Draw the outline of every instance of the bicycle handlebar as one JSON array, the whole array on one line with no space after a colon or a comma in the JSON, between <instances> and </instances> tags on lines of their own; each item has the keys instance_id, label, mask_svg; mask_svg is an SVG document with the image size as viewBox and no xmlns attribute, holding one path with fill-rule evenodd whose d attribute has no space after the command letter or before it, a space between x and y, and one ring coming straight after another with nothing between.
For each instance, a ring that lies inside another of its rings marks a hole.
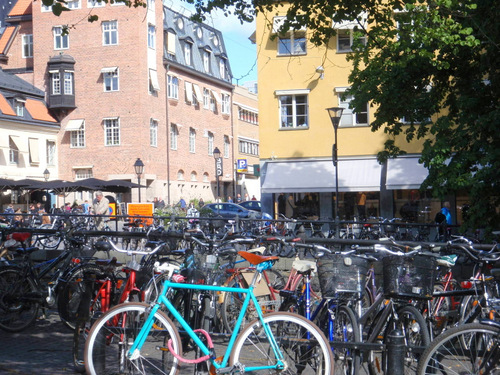
<instances>
[{"instance_id":1,"label":"bicycle handlebar","mask_svg":"<svg viewBox=\"0 0 500 375\"><path fill-rule=\"evenodd\" d=\"M134 254L141 255L150 255L154 254L166 245L166 243L164 242L160 242L155 248L150 251L141 250L121 249L118 247L116 245L110 238L107 238L108 243L111 245L112 249L113 250L121 253L125 253L130 255Z\"/></svg>"}]
</instances>

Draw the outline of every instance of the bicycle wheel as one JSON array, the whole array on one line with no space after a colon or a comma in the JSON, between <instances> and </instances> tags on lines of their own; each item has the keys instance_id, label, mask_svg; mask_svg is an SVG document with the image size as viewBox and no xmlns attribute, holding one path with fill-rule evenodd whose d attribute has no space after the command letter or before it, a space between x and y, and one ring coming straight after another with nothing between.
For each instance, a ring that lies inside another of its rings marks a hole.
<instances>
[{"instance_id":1,"label":"bicycle wheel","mask_svg":"<svg viewBox=\"0 0 500 375\"><path fill-rule=\"evenodd\" d=\"M408 305L397 310L397 319L392 317L385 331L384 342L387 343L387 339L391 332L396 329L400 330L404 336L406 352L404 360L404 373L410 375L414 375L424 347L425 349L430 343L430 335L425 320L420 312L413 306ZM384 368L387 369L387 357L384 351L383 355Z\"/></svg>"},{"instance_id":2,"label":"bicycle wheel","mask_svg":"<svg viewBox=\"0 0 500 375\"><path fill-rule=\"evenodd\" d=\"M352 309L346 306L340 306L335 312L333 330L333 341L350 342L350 343L362 341L361 340L357 319ZM358 375L360 364L360 355L356 350L348 348L334 348L333 349L335 364L335 374L354 375Z\"/></svg>"},{"instance_id":3,"label":"bicycle wheel","mask_svg":"<svg viewBox=\"0 0 500 375\"><path fill-rule=\"evenodd\" d=\"M452 308L451 299L450 297L436 297L430 302L431 308L432 316L430 316L430 320L432 324L432 329L433 337L436 337L446 329L449 323ZM434 292L444 292L444 287L440 284L434 284Z\"/></svg>"},{"instance_id":4,"label":"bicycle wheel","mask_svg":"<svg viewBox=\"0 0 500 375\"><path fill-rule=\"evenodd\" d=\"M25 276L23 271L16 267L5 267L0 270L0 329L9 332L20 332L29 326L36 320L39 308L42 301L41 293L38 292L35 281L30 277Z\"/></svg>"},{"instance_id":5,"label":"bicycle wheel","mask_svg":"<svg viewBox=\"0 0 500 375\"><path fill-rule=\"evenodd\" d=\"M128 303L115 306L94 323L86 341L84 360L87 373L91 375L122 374L141 374L145 375L168 374L176 374L179 369L179 362L170 352L167 347L168 340L172 338L172 346L176 353L182 354L180 339L179 335L172 322L163 312L159 311L155 314L153 326L140 352L134 354L134 359L129 359L127 353L149 313L149 305L142 303Z\"/></svg>"},{"instance_id":6,"label":"bicycle wheel","mask_svg":"<svg viewBox=\"0 0 500 375\"><path fill-rule=\"evenodd\" d=\"M471 323L451 328L435 339L422 355L420 361L417 371L417 375L434 374L468 374L472 375L487 374L500 374L500 328L478 323Z\"/></svg>"},{"instance_id":7,"label":"bicycle wheel","mask_svg":"<svg viewBox=\"0 0 500 375\"><path fill-rule=\"evenodd\" d=\"M269 313L263 319L268 324L283 357L284 370L280 371L271 371L268 373L274 373L312 375L333 375L334 365L331 349L326 338L315 324L296 314L283 312ZM241 364L250 372L250 367L268 366L278 362L260 321L255 320L242 330L235 342L230 359L230 365Z\"/></svg>"},{"instance_id":8,"label":"bicycle wheel","mask_svg":"<svg viewBox=\"0 0 500 375\"><path fill-rule=\"evenodd\" d=\"M55 233L56 234L40 234L37 236L37 240L41 245L44 249L57 249L62 240L62 238L59 234ZM44 224L39 228L44 229L51 229L52 225L48 224Z\"/></svg>"}]
</instances>

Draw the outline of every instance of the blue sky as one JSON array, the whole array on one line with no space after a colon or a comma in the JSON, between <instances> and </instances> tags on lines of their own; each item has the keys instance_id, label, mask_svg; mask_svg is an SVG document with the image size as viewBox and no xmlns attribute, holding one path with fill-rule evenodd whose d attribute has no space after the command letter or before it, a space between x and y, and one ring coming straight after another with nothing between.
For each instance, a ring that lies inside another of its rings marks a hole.
<instances>
[{"instance_id":1,"label":"blue sky","mask_svg":"<svg viewBox=\"0 0 500 375\"><path fill-rule=\"evenodd\" d=\"M223 35L226 48L233 75L233 84L242 84L248 81L257 81L256 51L256 46L248 39L255 29L255 22L251 24L242 24L237 20L235 16L226 17L219 13L215 14L211 14L207 19L205 23L221 31ZM171 0L163 2L166 6L171 8L180 12L182 7L187 9L191 6L184 1L178 0Z\"/></svg>"}]
</instances>

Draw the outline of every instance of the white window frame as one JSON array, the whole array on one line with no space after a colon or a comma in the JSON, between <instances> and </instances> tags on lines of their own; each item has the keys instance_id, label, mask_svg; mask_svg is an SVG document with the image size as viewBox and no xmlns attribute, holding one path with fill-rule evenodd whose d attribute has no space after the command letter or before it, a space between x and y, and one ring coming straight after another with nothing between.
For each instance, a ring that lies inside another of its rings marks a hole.
<instances>
[{"instance_id":1,"label":"white window frame","mask_svg":"<svg viewBox=\"0 0 500 375\"><path fill-rule=\"evenodd\" d=\"M92 168L77 168L79 169L75 169L75 180L81 180L89 178L93 178L93 172Z\"/></svg>"},{"instance_id":2,"label":"white window frame","mask_svg":"<svg viewBox=\"0 0 500 375\"><path fill-rule=\"evenodd\" d=\"M69 71L64 71L64 80L63 84L64 94L67 95L73 95L73 86L74 76L73 72Z\"/></svg>"},{"instance_id":3,"label":"white window frame","mask_svg":"<svg viewBox=\"0 0 500 375\"><path fill-rule=\"evenodd\" d=\"M70 138L70 147L73 148L84 148L86 145L85 127L85 123L83 122L81 126L78 130L71 131Z\"/></svg>"},{"instance_id":4,"label":"white window frame","mask_svg":"<svg viewBox=\"0 0 500 375\"><path fill-rule=\"evenodd\" d=\"M276 95L278 96L279 108L279 129L307 129L309 126L309 90L291 90L289 91L286 90L282 91L276 91ZM291 98L291 104L284 103L284 98ZM291 113L285 110L290 108ZM305 96L305 102L301 101ZM287 121L290 117L292 122Z\"/></svg>"},{"instance_id":5,"label":"white window frame","mask_svg":"<svg viewBox=\"0 0 500 375\"><path fill-rule=\"evenodd\" d=\"M219 72L221 79L225 79L227 78L226 69L226 61L224 58L220 58L219 61Z\"/></svg>"},{"instance_id":6,"label":"white window frame","mask_svg":"<svg viewBox=\"0 0 500 375\"><path fill-rule=\"evenodd\" d=\"M111 72L103 72L103 91L106 92L114 92L119 91L119 70L117 69Z\"/></svg>"},{"instance_id":7,"label":"white window frame","mask_svg":"<svg viewBox=\"0 0 500 375\"><path fill-rule=\"evenodd\" d=\"M241 121L247 122L253 124L258 125L258 113L252 110L244 108L240 106L238 108L238 119Z\"/></svg>"},{"instance_id":8,"label":"white window frame","mask_svg":"<svg viewBox=\"0 0 500 375\"><path fill-rule=\"evenodd\" d=\"M66 7L69 9L75 10L76 9L81 9L81 5L80 0L67 0Z\"/></svg>"},{"instance_id":9,"label":"white window frame","mask_svg":"<svg viewBox=\"0 0 500 375\"><path fill-rule=\"evenodd\" d=\"M342 96L340 93L339 98L339 107L344 108L340 122L338 127L368 126L369 121L368 102L366 105L366 112L362 112L358 113L354 112L349 106L351 101L352 101L353 97L352 95L348 95L343 101ZM342 92L342 89L337 92ZM366 121L363 120L366 118Z\"/></svg>"},{"instance_id":10,"label":"white window frame","mask_svg":"<svg viewBox=\"0 0 500 375\"><path fill-rule=\"evenodd\" d=\"M46 162L48 166L52 166L56 165L56 141L50 140L46 140Z\"/></svg>"},{"instance_id":11,"label":"white window frame","mask_svg":"<svg viewBox=\"0 0 500 375\"><path fill-rule=\"evenodd\" d=\"M158 145L158 121L152 118L150 120L150 146L155 147L159 146Z\"/></svg>"},{"instance_id":12,"label":"white window frame","mask_svg":"<svg viewBox=\"0 0 500 375\"><path fill-rule=\"evenodd\" d=\"M230 96L229 94L221 93L221 112L224 114L230 114Z\"/></svg>"},{"instance_id":13,"label":"white window frame","mask_svg":"<svg viewBox=\"0 0 500 375\"><path fill-rule=\"evenodd\" d=\"M212 96L210 90L206 88L203 88L203 106L205 109L209 109L210 108L211 98Z\"/></svg>"},{"instance_id":14,"label":"white window frame","mask_svg":"<svg viewBox=\"0 0 500 375\"><path fill-rule=\"evenodd\" d=\"M191 42L185 41L184 44L184 54L185 64L189 66L193 65L192 64L192 48L193 46Z\"/></svg>"},{"instance_id":15,"label":"white window frame","mask_svg":"<svg viewBox=\"0 0 500 375\"><path fill-rule=\"evenodd\" d=\"M192 171L190 175L190 181L193 182L197 182L197 173L194 171Z\"/></svg>"},{"instance_id":16,"label":"white window frame","mask_svg":"<svg viewBox=\"0 0 500 375\"><path fill-rule=\"evenodd\" d=\"M32 58L33 56L33 35L31 34L25 34L23 35L22 36L22 58Z\"/></svg>"},{"instance_id":17,"label":"white window frame","mask_svg":"<svg viewBox=\"0 0 500 375\"><path fill-rule=\"evenodd\" d=\"M148 24L148 48L155 49L156 47L156 29L155 25L151 24Z\"/></svg>"},{"instance_id":18,"label":"white window frame","mask_svg":"<svg viewBox=\"0 0 500 375\"><path fill-rule=\"evenodd\" d=\"M242 139L238 139L238 145L239 149L238 149L240 153L255 156L259 156L259 145L258 141L257 141L246 139L240 138Z\"/></svg>"},{"instance_id":19,"label":"white window frame","mask_svg":"<svg viewBox=\"0 0 500 375\"><path fill-rule=\"evenodd\" d=\"M61 93L61 83L60 72L58 71L51 73L52 89L52 95L60 95Z\"/></svg>"},{"instance_id":20,"label":"white window frame","mask_svg":"<svg viewBox=\"0 0 500 375\"><path fill-rule=\"evenodd\" d=\"M213 156L214 144L214 135L212 132L208 132L207 142L208 150L208 154L209 156Z\"/></svg>"},{"instance_id":21,"label":"white window frame","mask_svg":"<svg viewBox=\"0 0 500 375\"><path fill-rule=\"evenodd\" d=\"M24 115L24 103L20 101L15 101L14 105L15 113L16 111L16 116L23 117Z\"/></svg>"},{"instance_id":22,"label":"white window frame","mask_svg":"<svg viewBox=\"0 0 500 375\"><path fill-rule=\"evenodd\" d=\"M337 31L337 52L341 53L348 52L352 52L352 47L354 40L354 34L357 32L351 29L340 29L338 30ZM346 48L341 47L340 41L341 37L341 33L344 41L348 41L348 47ZM359 39L362 39L364 45L366 42L366 36L362 36L364 37L359 37Z\"/></svg>"},{"instance_id":23,"label":"white window frame","mask_svg":"<svg viewBox=\"0 0 500 375\"><path fill-rule=\"evenodd\" d=\"M104 142L105 146L120 146L121 142L120 137L121 139L120 128L120 120L117 116L116 118L107 118L103 120L104 126Z\"/></svg>"},{"instance_id":24,"label":"white window frame","mask_svg":"<svg viewBox=\"0 0 500 375\"><path fill-rule=\"evenodd\" d=\"M204 72L206 73L210 73L210 58L211 54L210 51L206 50L203 50L203 62Z\"/></svg>"},{"instance_id":25,"label":"white window frame","mask_svg":"<svg viewBox=\"0 0 500 375\"><path fill-rule=\"evenodd\" d=\"M53 28L54 44L54 50L64 50L69 49L69 34L63 35L62 36L63 31L63 27L61 26L54 26Z\"/></svg>"},{"instance_id":26,"label":"white window frame","mask_svg":"<svg viewBox=\"0 0 500 375\"><path fill-rule=\"evenodd\" d=\"M277 37L277 52L278 56L306 55L307 55L307 39L304 31L289 31L286 35Z\"/></svg>"},{"instance_id":27,"label":"white window frame","mask_svg":"<svg viewBox=\"0 0 500 375\"><path fill-rule=\"evenodd\" d=\"M196 131L194 128L190 128L189 131L189 152L191 153L195 153L196 151Z\"/></svg>"},{"instance_id":28,"label":"white window frame","mask_svg":"<svg viewBox=\"0 0 500 375\"><path fill-rule=\"evenodd\" d=\"M105 2L104 1L92 0L87 0L87 7L90 8L94 8L103 7L105 6Z\"/></svg>"},{"instance_id":29,"label":"white window frame","mask_svg":"<svg viewBox=\"0 0 500 375\"><path fill-rule=\"evenodd\" d=\"M225 135L224 138L224 158L229 158L230 156L230 141L229 136Z\"/></svg>"},{"instance_id":30,"label":"white window frame","mask_svg":"<svg viewBox=\"0 0 500 375\"><path fill-rule=\"evenodd\" d=\"M177 180L184 180L184 171L182 170L178 170L177 175Z\"/></svg>"},{"instance_id":31,"label":"white window frame","mask_svg":"<svg viewBox=\"0 0 500 375\"><path fill-rule=\"evenodd\" d=\"M168 94L168 98L177 99L178 101L179 97L179 80L177 76L171 75L167 75Z\"/></svg>"},{"instance_id":32,"label":"white window frame","mask_svg":"<svg viewBox=\"0 0 500 375\"><path fill-rule=\"evenodd\" d=\"M116 20L111 20L109 21L103 21L102 24L102 45L105 46L109 46L118 45L119 41L118 36L118 21Z\"/></svg>"},{"instance_id":33,"label":"white window frame","mask_svg":"<svg viewBox=\"0 0 500 375\"><path fill-rule=\"evenodd\" d=\"M9 163L12 164L18 164L19 162L19 150L15 144L12 140L13 139L9 139Z\"/></svg>"},{"instance_id":34,"label":"white window frame","mask_svg":"<svg viewBox=\"0 0 500 375\"><path fill-rule=\"evenodd\" d=\"M177 125L175 124L171 124L170 129L170 146L171 150L177 150L178 148L178 140L179 130Z\"/></svg>"}]
</instances>

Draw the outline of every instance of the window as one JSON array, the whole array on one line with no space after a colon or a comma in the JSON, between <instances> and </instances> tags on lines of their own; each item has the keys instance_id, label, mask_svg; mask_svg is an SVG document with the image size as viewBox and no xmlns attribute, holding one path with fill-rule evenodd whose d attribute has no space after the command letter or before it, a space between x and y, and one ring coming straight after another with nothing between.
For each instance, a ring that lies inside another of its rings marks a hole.
<instances>
[{"instance_id":1,"label":"window","mask_svg":"<svg viewBox=\"0 0 500 375\"><path fill-rule=\"evenodd\" d=\"M56 145L55 141L51 141L47 140L46 145L46 161L47 165L52 166L56 165Z\"/></svg>"},{"instance_id":2,"label":"window","mask_svg":"<svg viewBox=\"0 0 500 375\"><path fill-rule=\"evenodd\" d=\"M64 94L71 95L73 94L73 72L65 71L64 74Z\"/></svg>"},{"instance_id":3,"label":"window","mask_svg":"<svg viewBox=\"0 0 500 375\"><path fill-rule=\"evenodd\" d=\"M113 69L110 71L107 70L103 72L103 80L104 90L105 92L118 91L119 89L119 74L118 69Z\"/></svg>"},{"instance_id":4,"label":"window","mask_svg":"<svg viewBox=\"0 0 500 375\"><path fill-rule=\"evenodd\" d=\"M80 0L67 0L66 4L65 4L68 9L81 9Z\"/></svg>"},{"instance_id":5,"label":"window","mask_svg":"<svg viewBox=\"0 0 500 375\"><path fill-rule=\"evenodd\" d=\"M63 28L61 27L55 27L53 28L54 40L54 49L58 50L63 49L68 49L69 47L69 35L63 32Z\"/></svg>"},{"instance_id":6,"label":"window","mask_svg":"<svg viewBox=\"0 0 500 375\"><path fill-rule=\"evenodd\" d=\"M105 145L108 146L116 146L120 145L120 128L119 119L117 118L111 118L109 119L105 119L104 121L105 139Z\"/></svg>"},{"instance_id":7,"label":"window","mask_svg":"<svg viewBox=\"0 0 500 375\"><path fill-rule=\"evenodd\" d=\"M308 126L308 95L297 94L297 95L290 94L288 95L283 95L279 96L280 124L280 128L303 128Z\"/></svg>"},{"instance_id":8,"label":"window","mask_svg":"<svg viewBox=\"0 0 500 375\"><path fill-rule=\"evenodd\" d=\"M204 88L203 91L203 106L205 109L209 109L210 108L211 96L210 90L206 88Z\"/></svg>"},{"instance_id":9,"label":"window","mask_svg":"<svg viewBox=\"0 0 500 375\"><path fill-rule=\"evenodd\" d=\"M193 182L196 182L197 180L197 173L194 171L192 171L190 176L190 180Z\"/></svg>"},{"instance_id":10,"label":"window","mask_svg":"<svg viewBox=\"0 0 500 375\"><path fill-rule=\"evenodd\" d=\"M196 133L195 129L191 128L190 127L189 134L189 152L191 153L195 153L196 151Z\"/></svg>"},{"instance_id":11,"label":"window","mask_svg":"<svg viewBox=\"0 0 500 375\"><path fill-rule=\"evenodd\" d=\"M150 119L150 145L154 147L157 147L158 129L158 121L153 119Z\"/></svg>"},{"instance_id":12,"label":"window","mask_svg":"<svg viewBox=\"0 0 500 375\"><path fill-rule=\"evenodd\" d=\"M166 45L167 53L167 57L170 59L174 59L176 54L176 48L175 44L176 40L176 34L170 31L167 31Z\"/></svg>"},{"instance_id":13,"label":"window","mask_svg":"<svg viewBox=\"0 0 500 375\"><path fill-rule=\"evenodd\" d=\"M239 120L247 122L253 124L258 124L258 113L255 112L250 110L239 107L238 112L238 116Z\"/></svg>"},{"instance_id":14,"label":"window","mask_svg":"<svg viewBox=\"0 0 500 375\"><path fill-rule=\"evenodd\" d=\"M204 71L207 73L211 72L210 71L210 51L204 50L203 53L203 63Z\"/></svg>"},{"instance_id":15,"label":"window","mask_svg":"<svg viewBox=\"0 0 500 375\"><path fill-rule=\"evenodd\" d=\"M153 69L149 69L149 93L152 94L153 94L159 91L160 89L157 71Z\"/></svg>"},{"instance_id":16,"label":"window","mask_svg":"<svg viewBox=\"0 0 500 375\"><path fill-rule=\"evenodd\" d=\"M154 9L155 4L155 0L147 0L148 8L150 9Z\"/></svg>"},{"instance_id":17,"label":"window","mask_svg":"<svg viewBox=\"0 0 500 375\"><path fill-rule=\"evenodd\" d=\"M154 25L149 24L148 27L148 47L154 49L155 49L156 38L155 35L156 32L155 27Z\"/></svg>"},{"instance_id":18,"label":"window","mask_svg":"<svg viewBox=\"0 0 500 375\"><path fill-rule=\"evenodd\" d=\"M366 44L366 37L357 34L361 32L348 29L342 29L337 31L337 52L348 52L352 51L352 47L354 39L357 38L362 44Z\"/></svg>"},{"instance_id":19,"label":"window","mask_svg":"<svg viewBox=\"0 0 500 375\"><path fill-rule=\"evenodd\" d=\"M221 112L225 114L229 114L230 112L230 96L231 95L222 93L221 96Z\"/></svg>"},{"instance_id":20,"label":"window","mask_svg":"<svg viewBox=\"0 0 500 375\"><path fill-rule=\"evenodd\" d=\"M228 136L226 134L224 137L224 158L229 158L230 154L230 141Z\"/></svg>"},{"instance_id":21,"label":"window","mask_svg":"<svg viewBox=\"0 0 500 375\"><path fill-rule=\"evenodd\" d=\"M177 125L173 124L171 124L170 131L170 148L173 150L177 150L178 146L178 134L179 134Z\"/></svg>"},{"instance_id":22,"label":"window","mask_svg":"<svg viewBox=\"0 0 500 375\"><path fill-rule=\"evenodd\" d=\"M83 169L76 169L75 172L75 180L81 180L89 178L93 178L93 172L91 168L85 168Z\"/></svg>"},{"instance_id":23,"label":"window","mask_svg":"<svg viewBox=\"0 0 500 375\"><path fill-rule=\"evenodd\" d=\"M214 145L214 134L210 132L208 132L208 155L211 156L213 155Z\"/></svg>"},{"instance_id":24,"label":"window","mask_svg":"<svg viewBox=\"0 0 500 375\"><path fill-rule=\"evenodd\" d=\"M58 72L53 72L52 75L52 93L53 95L57 95L61 94L61 90L60 73Z\"/></svg>"},{"instance_id":25,"label":"window","mask_svg":"<svg viewBox=\"0 0 500 375\"><path fill-rule=\"evenodd\" d=\"M89 8L98 7L103 7L105 6L105 2L102 0L87 0L87 5Z\"/></svg>"},{"instance_id":26,"label":"window","mask_svg":"<svg viewBox=\"0 0 500 375\"><path fill-rule=\"evenodd\" d=\"M192 54L192 45L191 43L186 41L184 44L184 53L185 63L186 65L190 65L192 64L191 60Z\"/></svg>"},{"instance_id":27,"label":"window","mask_svg":"<svg viewBox=\"0 0 500 375\"><path fill-rule=\"evenodd\" d=\"M344 100L340 95L339 102L339 106L344 109L339 126L347 126L364 125L368 125L368 104L364 105L362 110L359 112L355 112L349 108L350 103L353 99L352 95L347 95Z\"/></svg>"},{"instance_id":28,"label":"window","mask_svg":"<svg viewBox=\"0 0 500 375\"><path fill-rule=\"evenodd\" d=\"M209 182L209 177L208 173L205 172L203 175L203 182Z\"/></svg>"},{"instance_id":29,"label":"window","mask_svg":"<svg viewBox=\"0 0 500 375\"><path fill-rule=\"evenodd\" d=\"M24 103L19 101L16 101L14 104L16 115L22 117L24 116Z\"/></svg>"},{"instance_id":30,"label":"window","mask_svg":"<svg viewBox=\"0 0 500 375\"><path fill-rule=\"evenodd\" d=\"M179 86L179 82L177 77L176 76L168 75L168 97L171 98L178 99Z\"/></svg>"},{"instance_id":31,"label":"window","mask_svg":"<svg viewBox=\"0 0 500 375\"><path fill-rule=\"evenodd\" d=\"M212 112L216 112L217 110L217 106L216 99L212 90L210 97L210 109Z\"/></svg>"},{"instance_id":32,"label":"window","mask_svg":"<svg viewBox=\"0 0 500 375\"><path fill-rule=\"evenodd\" d=\"M257 141L250 140L246 139L239 139L239 152L245 154L253 155L254 156L258 156L259 154L259 145Z\"/></svg>"},{"instance_id":33,"label":"window","mask_svg":"<svg viewBox=\"0 0 500 375\"><path fill-rule=\"evenodd\" d=\"M289 32L286 36L278 38L278 55L302 55L306 54L306 40L304 32Z\"/></svg>"},{"instance_id":34,"label":"window","mask_svg":"<svg viewBox=\"0 0 500 375\"><path fill-rule=\"evenodd\" d=\"M22 36L22 57L25 58L32 58L33 56L33 35L31 34L26 34Z\"/></svg>"},{"instance_id":35,"label":"window","mask_svg":"<svg viewBox=\"0 0 500 375\"><path fill-rule=\"evenodd\" d=\"M9 140L9 162L12 164L18 164L19 160L19 151L11 137Z\"/></svg>"},{"instance_id":36,"label":"window","mask_svg":"<svg viewBox=\"0 0 500 375\"><path fill-rule=\"evenodd\" d=\"M219 61L219 73L221 77L221 79L227 79L227 75L226 72L227 72L226 67L226 61L224 58L220 58Z\"/></svg>"},{"instance_id":37,"label":"window","mask_svg":"<svg viewBox=\"0 0 500 375\"><path fill-rule=\"evenodd\" d=\"M102 29L103 45L107 46L110 45L117 45L118 43L118 33L117 22L116 20L114 21L104 21L102 24Z\"/></svg>"},{"instance_id":38,"label":"window","mask_svg":"<svg viewBox=\"0 0 500 375\"><path fill-rule=\"evenodd\" d=\"M183 170L179 170L177 173L177 179L180 180L184 180L184 172Z\"/></svg>"},{"instance_id":39,"label":"window","mask_svg":"<svg viewBox=\"0 0 500 375\"><path fill-rule=\"evenodd\" d=\"M85 123L83 122L78 130L71 131L71 148L81 148L85 147Z\"/></svg>"}]
</instances>

